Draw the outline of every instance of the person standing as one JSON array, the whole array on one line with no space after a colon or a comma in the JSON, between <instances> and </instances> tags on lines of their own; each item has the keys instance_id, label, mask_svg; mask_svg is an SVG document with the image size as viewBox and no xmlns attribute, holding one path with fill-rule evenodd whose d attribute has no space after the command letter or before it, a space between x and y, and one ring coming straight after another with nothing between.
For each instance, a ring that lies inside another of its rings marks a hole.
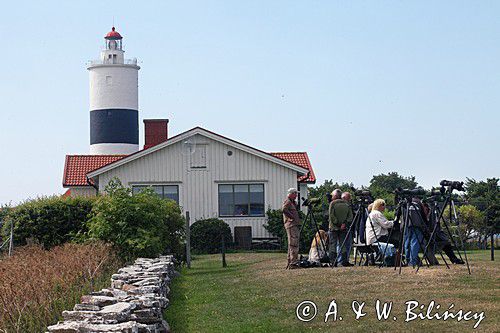
<instances>
[{"instance_id":1,"label":"person standing","mask_svg":"<svg viewBox=\"0 0 500 333\"><path fill-rule=\"evenodd\" d=\"M329 238L330 242L329 247L329 257L333 266L337 266L337 244L341 247L340 251L342 254L343 261L339 264L346 267L351 266L347 261L346 245L342 246L346 237L348 226L352 223L353 217L352 210L348 203L341 199L341 195L342 193L340 189L335 189L332 193L332 201L329 206Z\"/></svg>"},{"instance_id":2,"label":"person standing","mask_svg":"<svg viewBox=\"0 0 500 333\"><path fill-rule=\"evenodd\" d=\"M299 268L299 262L298 255L299 251L300 225L300 219L295 200L296 200L297 196L297 189L293 188L289 188L287 197L283 203L282 209L283 213L283 220L285 229L287 233L288 243L288 260L287 269L292 269Z\"/></svg>"},{"instance_id":3,"label":"person standing","mask_svg":"<svg viewBox=\"0 0 500 333\"><path fill-rule=\"evenodd\" d=\"M416 198L412 198L412 202L407 213L409 216L404 237L404 249L407 256L408 261L408 265L415 266L420 264L421 261L418 255L419 251L421 250L421 246L423 242L424 236L423 232L427 226L427 221L425 215L423 211L424 209L420 199ZM426 256L425 252L423 256Z\"/></svg>"},{"instance_id":4,"label":"person standing","mask_svg":"<svg viewBox=\"0 0 500 333\"><path fill-rule=\"evenodd\" d=\"M349 265L349 258L351 250L353 238L354 230L354 226L349 234L349 232L346 234L345 249L347 254L346 258L344 258L343 253L339 247L343 244L338 244L337 247L337 252L339 255L339 259L338 257L337 263L347 262ZM351 194L348 192L343 192L341 195L341 199L345 201L349 206L352 212ZM347 229L345 230L349 231L350 226L351 225L347 225Z\"/></svg>"}]
</instances>

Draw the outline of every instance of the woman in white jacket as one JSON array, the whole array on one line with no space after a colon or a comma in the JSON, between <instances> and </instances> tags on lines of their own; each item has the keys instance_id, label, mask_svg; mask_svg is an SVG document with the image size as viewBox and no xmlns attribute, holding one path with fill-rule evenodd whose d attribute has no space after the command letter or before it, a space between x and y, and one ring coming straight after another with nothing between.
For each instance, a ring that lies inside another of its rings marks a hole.
<instances>
[{"instance_id":1,"label":"woman in white jacket","mask_svg":"<svg viewBox=\"0 0 500 333\"><path fill-rule=\"evenodd\" d=\"M394 223L390 221L382 214L385 209L385 201L382 199L378 199L373 202L372 209L366 221L365 227L366 233L366 244L371 245L377 242L384 242L388 243L388 239L389 229L393 227Z\"/></svg>"}]
</instances>

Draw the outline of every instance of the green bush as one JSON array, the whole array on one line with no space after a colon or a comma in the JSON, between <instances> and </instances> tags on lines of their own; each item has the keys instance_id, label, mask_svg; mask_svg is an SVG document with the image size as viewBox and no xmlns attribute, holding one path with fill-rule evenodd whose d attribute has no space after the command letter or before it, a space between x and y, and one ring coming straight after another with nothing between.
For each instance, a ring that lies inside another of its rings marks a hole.
<instances>
[{"instance_id":1,"label":"green bush","mask_svg":"<svg viewBox=\"0 0 500 333\"><path fill-rule=\"evenodd\" d=\"M224 235L225 245L229 247L232 243L231 228L223 221L216 218L211 218L209 219L203 219L197 221L190 226L191 236L191 247L194 253L200 254L205 253L219 253L221 250L221 235Z\"/></svg>"},{"instance_id":2,"label":"green bush","mask_svg":"<svg viewBox=\"0 0 500 333\"><path fill-rule=\"evenodd\" d=\"M179 256L183 252L184 220L180 209L176 201L161 199L150 189L146 189L132 196L130 189L122 186L120 180L112 179L106 188L107 195L100 196L95 202L88 225L90 237L114 244L123 258L132 259L140 256L145 257L154 257L163 253L172 253Z\"/></svg>"},{"instance_id":3,"label":"green bush","mask_svg":"<svg viewBox=\"0 0 500 333\"><path fill-rule=\"evenodd\" d=\"M287 250L288 245L287 240L287 234L283 222L283 214L281 209L276 210L268 209L266 213L267 219L267 224L264 225L264 228L268 231L274 236L280 239L281 250ZM299 249L303 253L309 251L310 246L314 236L316 232L316 227L310 222L312 221L307 221L307 224L302 231L300 235ZM321 213L315 213L315 220L321 230L322 218ZM300 210L299 213L302 223L304 223L305 216Z\"/></svg>"},{"instance_id":4,"label":"green bush","mask_svg":"<svg viewBox=\"0 0 500 333\"><path fill-rule=\"evenodd\" d=\"M35 199L26 201L14 208L10 208L5 217L5 222L2 228L2 233L5 238L10 234L11 223L14 223L14 241L16 245L25 245L27 239L32 238L47 249L57 245L60 245L71 240L77 234L87 232L86 223L95 198L76 197L74 198L69 197L53 196L50 197L42 197Z\"/></svg>"}]
</instances>

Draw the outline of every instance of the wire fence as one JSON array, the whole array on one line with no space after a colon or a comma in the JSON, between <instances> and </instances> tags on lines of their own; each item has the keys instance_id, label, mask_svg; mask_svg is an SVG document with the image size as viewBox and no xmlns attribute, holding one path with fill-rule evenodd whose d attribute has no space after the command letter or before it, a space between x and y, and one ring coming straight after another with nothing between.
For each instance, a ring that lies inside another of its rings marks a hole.
<instances>
[{"instance_id":1,"label":"wire fence","mask_svg":"<svg viewBox=\"0 0 500 333\"><path fill-rule=\"evenodd\" d=\"M11 228L9 237L3 241L0 246L0 253L5 250L8 249L8 255L9 257L12 256L13 250L13 224L11 224ZM3 222L4 221L0 220L0 226L2 226Z\"/></svg>"}]
</instances>

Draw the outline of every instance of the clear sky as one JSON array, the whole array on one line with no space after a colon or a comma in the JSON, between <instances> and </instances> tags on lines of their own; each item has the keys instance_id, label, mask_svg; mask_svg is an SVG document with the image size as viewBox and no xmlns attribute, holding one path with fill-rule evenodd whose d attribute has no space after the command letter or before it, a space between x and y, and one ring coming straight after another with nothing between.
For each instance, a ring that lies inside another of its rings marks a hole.
<instances>
[{"instance_id":1,"label":"clear sky","mask_svg":"<svg viewBox=\"0 0 500 333\"><path fill-rule=\"evenodd\" d=\"M17 202L25 198L63 192L62 181L65 154L89 153L88 73L84 63L97 57L112 23L122 35L127 58L138 57L141 67L139 74L140 136L143 145L143 118L169 118L170 135L200 126L266 151L308 151L320 184L326 179L352 182L357 186L367 184L373 175L392 171L415 176L421 185L429 187L444 179L499 177L500 74L500 1L245 1L32 1L3 1L0 13L0 34L2 66L0 85L1 116L0 143L0 203Z\"/></svg>"}]
</instances>

